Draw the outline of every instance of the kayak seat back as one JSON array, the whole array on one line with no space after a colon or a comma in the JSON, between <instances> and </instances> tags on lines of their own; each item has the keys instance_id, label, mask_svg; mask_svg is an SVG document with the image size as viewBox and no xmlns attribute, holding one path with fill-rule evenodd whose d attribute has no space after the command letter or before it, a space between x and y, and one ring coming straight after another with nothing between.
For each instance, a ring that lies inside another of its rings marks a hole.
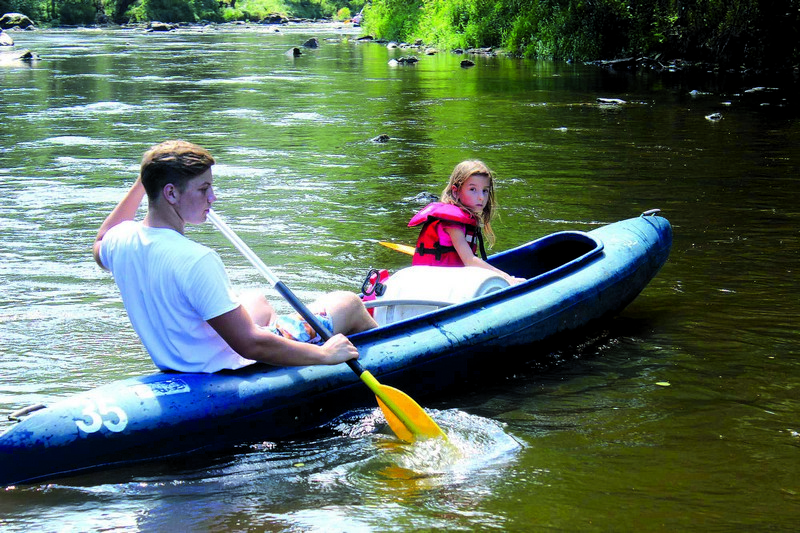
<instances>
[{"instance_id":1,"label":"kayak seat back","mask_svg":"<svg viewBox=\"0 0 800 533\"><path fill-rule=\"evenodd\" d=\"M510 286L505 279L491 271L476 267L413 266L400 270L389 277L385 284L386 289L383 295L371 303L370 307L374 307L374 318L380 326L400 321L450 305L464 302Z\"/></svg>"}]
</instances>

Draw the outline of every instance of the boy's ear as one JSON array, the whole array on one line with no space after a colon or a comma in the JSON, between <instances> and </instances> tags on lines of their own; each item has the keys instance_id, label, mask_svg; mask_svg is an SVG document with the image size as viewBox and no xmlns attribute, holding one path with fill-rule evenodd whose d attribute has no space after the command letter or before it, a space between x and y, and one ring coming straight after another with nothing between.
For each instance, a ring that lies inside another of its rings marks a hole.
<instances>
[{"instance_id":1,"label":"boy's ear","mask_svg":"<svg viewBox=\"0 0 800 533\"><path fill-rule=\"evenodd\" d=\"M169 203L173 205L178 201L179 196L179 192L174 184L170 183L167 183L162 190L162 194L165 199Z\"/></svg>"}]
</instances>

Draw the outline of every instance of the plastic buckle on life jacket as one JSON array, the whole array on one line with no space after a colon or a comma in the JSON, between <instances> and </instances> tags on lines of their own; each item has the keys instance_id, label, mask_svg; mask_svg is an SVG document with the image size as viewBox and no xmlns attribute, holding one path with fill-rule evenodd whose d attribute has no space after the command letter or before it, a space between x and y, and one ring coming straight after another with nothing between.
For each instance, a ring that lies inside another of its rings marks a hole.
<instances>
[{"instance_id":1,"label":"plastic buckle on life jacket","mask_svg":"<svg viewBox=\"0 0 800 533\"><path fill-rule=\"evenodd\" d=\"M384 283L389 277L389 272L385 269L370 269L361 288L361 298L364 302L373 300L385 293L386 288ZM368 309L368 311L372 316L375 309Z\"/></svg>"},{"instance_id":2,"label":"plastic buckle on life jacket","mask_svg":"<svg viewBox=\"0 0 800 533\"><path fill-rule=\"evenodd\" d=\"M389 278L389 272L385 269L370 269L362 285L361 290L363 296L382 296L386 289L385 285L383 283Z\"/></svg>"}]
</instances>

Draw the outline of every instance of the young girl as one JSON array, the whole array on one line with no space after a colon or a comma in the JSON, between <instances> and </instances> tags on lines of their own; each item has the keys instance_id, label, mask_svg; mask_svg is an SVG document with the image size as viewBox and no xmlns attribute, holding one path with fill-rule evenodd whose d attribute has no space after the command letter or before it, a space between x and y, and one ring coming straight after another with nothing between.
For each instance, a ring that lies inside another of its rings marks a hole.
<instances>
[{"instance_id":1,"label":"young girl","mask_svg":"<svg viewBox=\"0 0 800 533\"><path fill-rule=\"evenodd\" d=\"M447 185L443 191L439 202L431 203L414 216L409 223L409 227L422 226L412 261L412 265L458 266L476 266L490 270L502 276L512 285L525 280L511 276L487 263L483 242L484 235L491 246L494 241L494 234L491 227L491 220L497 207L493 188L494 174L482 161L468 160L460 163L454 168ZM480 248L482 259L475 255Z\"/></svg>"}]
</instances>

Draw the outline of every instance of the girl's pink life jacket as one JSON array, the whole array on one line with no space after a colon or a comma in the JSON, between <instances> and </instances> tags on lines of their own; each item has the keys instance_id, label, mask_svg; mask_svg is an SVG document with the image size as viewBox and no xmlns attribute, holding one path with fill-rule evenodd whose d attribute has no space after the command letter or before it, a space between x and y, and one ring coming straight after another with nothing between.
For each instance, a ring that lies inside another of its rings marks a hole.
<instances>
[{"instance_id":1,"label":"girl's pink life jacket","mask_svg":"<svg viewBox=\"0 0 800 533\"><path fill-rule=\"evenodd\" d=\"M474 216L456 205L439 202L434 202L425 207L410 220L408 227L422 226L416 245L415 253L412 258L412 265L445 266L465 266L453 246L442 245L439 241L438 228L442 221L455 222L463 225L467 241L475 254L481 236L477 220Z\"/></svg>"}]
</instances>

